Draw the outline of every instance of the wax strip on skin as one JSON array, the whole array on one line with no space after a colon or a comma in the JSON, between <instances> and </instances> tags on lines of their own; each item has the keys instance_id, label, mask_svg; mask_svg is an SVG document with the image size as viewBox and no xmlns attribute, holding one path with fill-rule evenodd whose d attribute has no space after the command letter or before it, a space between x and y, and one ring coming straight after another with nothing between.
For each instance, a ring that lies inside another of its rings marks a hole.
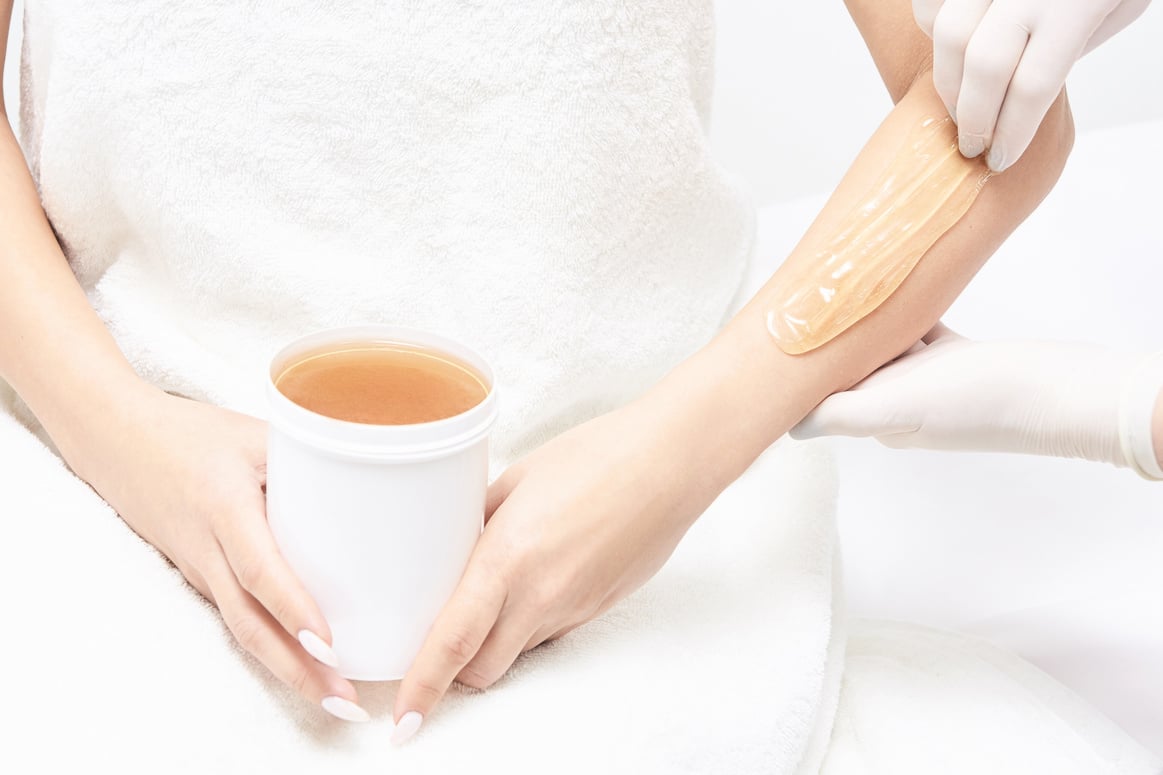
<instances>
[{"instance_id":1,"label":"wax strip on skin","mask_svg":"<svg viewBox=\"0 0 1163 775\"><path fill-rule=\"evenodd\" d=\"M966 214L991 174L983 161L966 159L958 152L956 128L948 117L943 119L927 118L915 127L885 171L843 219L839 229L822 250L802 253L782 266L768 295L767 328L780 348L788 354L803 354L826 344L876 309L901 285L927 251Z\"/></svg>"}]
</instances>

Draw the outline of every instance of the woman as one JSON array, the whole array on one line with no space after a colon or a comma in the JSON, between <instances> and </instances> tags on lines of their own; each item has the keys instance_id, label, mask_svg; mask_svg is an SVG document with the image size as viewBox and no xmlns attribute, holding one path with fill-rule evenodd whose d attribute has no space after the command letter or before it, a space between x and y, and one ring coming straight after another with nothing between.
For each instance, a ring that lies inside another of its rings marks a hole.
<instances>
[{"instance_id":1,"label":"woman","mask_svg":"<svg viewBox=\"0 0 1163 775\"><path fill-rule=\"evenodd\" d=\"M1064 93L1056 95L1022 160L987 185L968 214L935 245L900 289L872 314L826 345L804 355L788 356L771 342L761 300L721 325L750 249L751 213L743 195L709 159L705 137L711 62L710 4L539 3L520 9L459 3L331 9L304 2L279 15L245 4L199 5L154 0L135 4L26 4L24 154L6 127L0 139L0 376L11 385L70 466L212 601L242 645L303 697L346 719L365 719L354 687L332 669L327 623L277 553L264 519L264 437L257 377L271 349L302 332L349 322L403 322L469 340L493 363L508 398L494 463L511 464L490 490L487 527L461 582L398 694L396 741L414 732L454 678L480 688L499 678L519 653L598 615L652 575L712 499L825 396L852 385L923 336L1007 234L1034 208L1056 180L1071 146L1072 124ZM849 8L896 103L797 250L832 237L837 220L877 175L910 127L945 111L929 72L930 47L905 1L849 0Z\"/></svg>"}]
</instances>

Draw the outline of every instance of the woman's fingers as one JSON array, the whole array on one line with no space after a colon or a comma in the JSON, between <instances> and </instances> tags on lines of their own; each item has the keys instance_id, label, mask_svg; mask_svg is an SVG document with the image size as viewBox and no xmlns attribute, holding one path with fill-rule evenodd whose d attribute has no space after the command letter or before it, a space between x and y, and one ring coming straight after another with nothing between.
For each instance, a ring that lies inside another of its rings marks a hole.
<instances>
[{"instance_id":1,"label":"woman's fingers","mask_svg":"<svg viewBox=\"0 0 1163 775\"><path fill-rule=\"evenodd\" d=\"M402 682L396 699L394 715L397 727L392 737L392 743L401 743L414 733L424 718L441 699L454 679L476 656L492 630L506 601L506 588L498 576L474 555L456 590L433 625L417 657Z\"/></svg>"},{"instance_id":2,"label":"woman's fingers","mask_svg":"<svg viewBox=\"0 0 1163 775\"><path fill-rule=\"evenodd\" d=\"M501 476L488 487L485 508L485 524L489 521L495 512L507 498L520 480L524 470L524 460L510 466L503 472Z\"/></svg>"},{"instance_id":3,"label":"woman's fingers","mask_svg":"<svg viewBox=\"0 0 1163 775\"><path fill-rule=\"evenodd\" d=\"M188 583L205 598L209 602L216 605L211 591L202 574L193 566L183 562L174 561L175 566L182 574Z\"/></svg>"},{"instance_id":4,"label":"woman's fingers","mask_svg":"<svg viewBox=\"0 0 1163 775\"><path fill-rule=\"evenodd\" d=\"M367 721L369 716L358 704L358 696L352 684L330 668L309 657L296 642L271 616L265 608L240 585L223 557L216 560L211 559L201 571L225 623L240 645L266 667L278 679L308 700L321 706L335 716L350 721Z\"/></svg>"},{"instance_id":5,"label":"woman's fingers","mask_svg":"<svg viewBox=\"0 0 1163 775\"><path fill-rule=\"evenodd\" d=\"M330 645L331 635L327 622L310 595L285 561L275 543L265 516L265 502L259 489L255 488L247 502L219 515L215 525L216 537L237 580L311 656L329 667L337 667L337 661Z\"/></svg>"},{"instance_id":6,"label":"woman's fingers","mask_svg":"<svg viewBox=\"0 0 1163 775\"><path fill-rule=\"evenodd\" d=\"M473 688L482 689L489 687L502 677L524 650L538 628L539 620L533 610L524 615L507 606L499 615L498 620L473 658L457 674L457 681Z\"/></svg>"}]
</instances>

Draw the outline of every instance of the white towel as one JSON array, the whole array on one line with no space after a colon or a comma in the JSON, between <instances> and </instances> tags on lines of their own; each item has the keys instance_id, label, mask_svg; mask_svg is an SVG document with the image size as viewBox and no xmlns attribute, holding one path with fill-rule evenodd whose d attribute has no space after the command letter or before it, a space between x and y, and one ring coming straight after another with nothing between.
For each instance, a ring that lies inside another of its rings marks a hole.
<instances>
[{"instance_id":1,"label":"white towel","mask_svg":"<svg viewBox=\"0 0 1163 775\"><path fill-rule=\"evenodd\" d=\"M434 330L474 346L491 362L500 385L501 414L490 446L497 468L570 426L638 395L716 333L739 282L753 237L753 209L739 185L711 160L706 133L714 54L710 0L523 0L512 2L250 2L26 0L20 135L54 228L92 302L139 373L170 391L261 414L263 369L272 353L291 339L324 327L382 322Z\"/></svg>"},{"instance_id":2,"label":"white towel","mask_svg":"<svg viewBox=\"0 0 1163 775\"><path fill-rule=\"evenodd\" d=\"M493 437L493 472L554 434L641 392L715 333L739 284L752 241L753 213L740 189L711 161L706 137L713 53L708 0L343 3L140 0L116 3L28 0L24 27L22 139L54 228L90 299L139 373L167 390L262 415L263 368L272 351L293 337L324 326L385 321L439 331L477 347L499 375L501 416ZM501 685L479 697L453 694L412 745L398 753L386 747L390 689L365 689L374 724L350 729L288 697L236 651L215 615L94 497L9 420L0 461L0 511L22 516L3 552L4 603L33 637L4 645L6 662L24 666L10 692L23 697L27 719L64 713L77 734L62 748L56 723L26 725L17 748L63 767L117 756L120 766L245 771L447 772L496 760L525 773L544 763L566 771L791 773L820 759L836 694L841 639L833 637L831 479L827 461L783 451L702 520L655 582L599 621L526 658Z\"/></svg>"},{"instance_id":3,"label":"white towel","mask_svg":"<svg viewBox=\"0 0 1163 775\"><path fill-rule=\"evenodd\" d=\"M1150 773L1151 757L1070 693L1037 671L980 643L912 628L862 629L851 648L835 735L830 739L845 648L832 526L835 483L827 445L778 444L708 510L653 581L600 619L523 658L504 680L485 693L454 690L409 747L394 751L386 745L395 684L359 685L374 721L353 728L294 698L236 647L214 611L24 428L0 412L0 510L7 528L0 546L0 605L11 623L0 654L9 671L5 758L32 771L58 771L114 760L123 771L223 772L302 771L433 773L502 761L514 772L711 773L812 775L829 749L825 775L993 772L984 762L1022 762L1026 773L1070 773L1095 761L1098 773ZM810 209L796 206L767 210L761 219L763 255L779 255L795 237ZM1075 768L1038 769L1038 760ZM763 267L756 267L750 283L761 282Z\"/></svg>"},{"instance_id":4,"label":"white towel","mask_svg":"<svg viewBox=\"0 0 1163 775\"><path fill-rule=\"evenodd\" d=\"M388 746L395 683L358 685L373 722L351 726L292 696L236 647L214 610L26 430L0 412L0 509L6 527L0 546L0 607L7 621L0 656L6 669L6 715L0 769L24 772L80 772L108 764L121 772L442 773L499 768L512 772L814 774L823 755L838 690L843 638L834 630L831 514L836 490L830 458L821 446L778 444L709 509L654 580L605 615L555 643L528 653L501 682L483 693L454 689L410 744L397 750Z\"/></svg>"},{"instance_id":5,"label":"white towel","mask_svg":"<svg viewBox=\"0 0 1163 775\"><path fill-rule=\"evenodd\" d=\"M435 329L474 344L496 366L504 411L494 445L496 469L553 434L636 394L714 333L739 282L753 227L745 197L709 158L705 133L711 69L710 7L705 0L370 3L256 3L156 0L110 3L27 0L21 135L48 212L85 290L139 372L169 390L261 414L262 367L273 348L319 326L383 321ZM710 508L656 579L607 615L523 659L499 685L482 694L453 692L408 748L386 746L393 685L363 686L373 723L349 727L294 699L237 649L214 611L19 424L0 414L0 600L9 622L0 655L9 670L3 769L54 772L115 765L119 771L445 773L484 766L526 772L807 774L815 771L827 745L843 649L834 584L833 478L828 458L813 447L779 446Z\"/></svg>"}]
</instances>

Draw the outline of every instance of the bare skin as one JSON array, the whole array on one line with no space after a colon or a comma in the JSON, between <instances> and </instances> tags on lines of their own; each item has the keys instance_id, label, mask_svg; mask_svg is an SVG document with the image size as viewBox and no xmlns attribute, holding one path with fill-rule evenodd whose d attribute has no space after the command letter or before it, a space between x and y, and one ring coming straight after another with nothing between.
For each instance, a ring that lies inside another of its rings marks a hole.
<instances>
[{"instance_id":1,"label":"bare skin","mask_svg":"<svg viewBox=\"0 0 1163 775\"><path fill-rule=\"evenodd\" d=\"M99 492L134 530L171 560L195 588L216 604L239 642L277 676L314 704L333 696L356 703L356 689L333 669L311 658L295 638L305 629L330 642L328 624L278 553L265 521L264 485L266 424L230 411L169 396L138 377L88 302L50 228L33 181L7 120L0 125L0 376L27 402L73 470ZM0 27L6 43L12 0L0 0Z\"/></svg>"},{"instance_id":2,"label":"bare skin","mask_svg":"<svg viewBox=\"0 0 1163 775\"><path fill-rule=\"evenodd\" d=\"M750 303L708 345L672 371L642 398L554 438L503 474L489 493L488 525L461 583L398 694L394 717L429 715L454 678L482 688L501 677L521 651L578 626L605 610L653 575L707 504L825 396L852 385L909 347L929 330L1000 243L1028 215L1056 182L1073 140L1072 123L1064 95L1058 98L1030 149L1013 169L991 182L968 214L933 247L892 298L832 342L803 356L780 352L766 329L764 304ZM57 244L11 130L6 121L0 128L0 374L30 406L73 469L113 505L129 525L166 555L196 588L216 603L236 636L270 671L316 704L326 697L357 701L354 687L300 648L295 636L304 629L329 642L327 623L279 556L267 528L261 491L265 459L261 421L167 395L138 378L90 307ZM848 4L897 106L873 136L809 232L812 239L829 232L879 172L902 132L919 114L942 109L928 70L929 42L914 24L909 0L849 0ZM11 0L0 0L0 21L11 13Z\"/></svg>"},{"instance_id":3,"label":"bare skin","mask_svg":"<svg viewBox=\"0 0 1163 775\"><path fill-rule=\"evenodd\" d=\"M1073 143L1073 124L1064 93L1056 101L1026 154L1011 170L989 182L970 211L939 240L886 303L827 344L803 355L787 355L775 345L765 323L771 287L782 279L779 272L709 345L681 364L637 402L568 431L505 472L490 492L488 525L456 593L435 625L396 698L395 717L410 732L434 707L454 679L480 689L499 679L521 651L564 633L604 611L652 575L712 499L825 396L848 387L904 351L928 331L1005 238L1031 212L1056 182ZM827 241L897 149L901 138L922 117L943 112L929 69L931 44L915 25L909 0L849 0L848 6L897 105L860 154L795 251ZM582 468L576 460L594 461Z\"/></svg>"}]
</instances>

